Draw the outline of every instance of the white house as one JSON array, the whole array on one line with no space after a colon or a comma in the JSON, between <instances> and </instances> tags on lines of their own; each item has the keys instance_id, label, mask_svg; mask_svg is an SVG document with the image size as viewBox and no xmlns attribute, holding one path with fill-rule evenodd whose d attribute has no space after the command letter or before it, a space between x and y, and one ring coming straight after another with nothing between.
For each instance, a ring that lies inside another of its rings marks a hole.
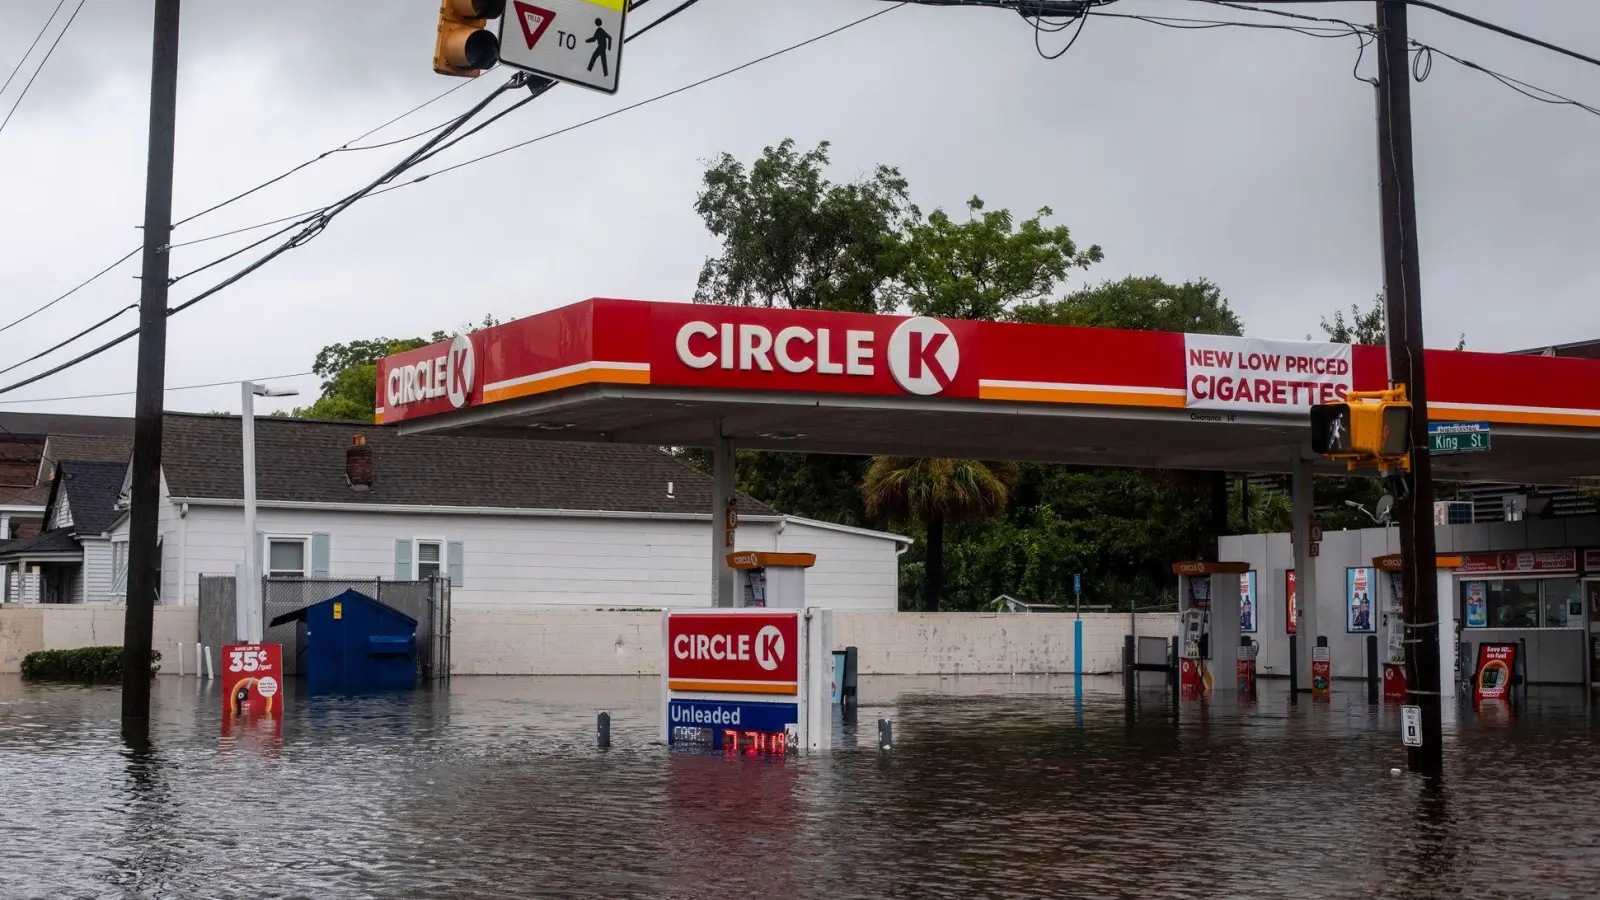
<instances>
[{"instance_id":1,"label":"white house","mask_svg":"<svg viewBox=\"0 0 1600 900\"><path fill-rule=\"evenodd\" d=\"M126 462L64 460L55 462L44 509L41 533L32 537L0 541L0 588L6 601L58 603L105 602L112 599L116 549L106 532L117 517L116 502L127 468Z\"/></svg>"},{"instance_id":2,"label":"white house","mask_svg":"<svg viewBox=\"0 0 1600 900\"><path fill-rule=\"evenodd\" d=\"M659 449L641 446L439 436L403 436L384 428L353 423L259 417L256 424L258 523L256 539L266 575L296 577L413 579L435 574L450 577L455 609L622 608L711 605L711 478ZM161 603L195 604L200 574L232 574L244 558L240 420L234 416L168 414L164 421L161 499ZM894 610L897 602L898 557L910 540L896 535L785 516L741 495L736 549L815 552L818 560L807 576L807 600L829 608ZM113 543L127 540L126 515L110 528Z\"/></svg>"}]
</instances>

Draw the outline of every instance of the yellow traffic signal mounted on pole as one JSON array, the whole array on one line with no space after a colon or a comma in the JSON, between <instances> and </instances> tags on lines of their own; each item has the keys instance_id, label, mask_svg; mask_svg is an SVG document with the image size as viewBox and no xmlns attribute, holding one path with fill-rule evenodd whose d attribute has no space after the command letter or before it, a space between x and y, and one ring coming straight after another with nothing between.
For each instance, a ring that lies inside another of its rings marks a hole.
<instances>
[{"instance_id":1,"label":"yellow traffic signal mounted on pole","mask_svg":"<svg viewBox=\"0 0 1600 900\"><path fill-rule=\"evenodd\" d=\"M464 77L476 77L485 69L493 67L499 60L499 43L495 34L485 29L489 20L499 18L504 12L505 0L441 0L439 21L434 58L434 72L441 74Z\"/></svg>"},{"instance_id":2,"label":"yellow traffic signal mounted on pole","mask_svg":"<svg viewBox=\"0 0 1600 900\"><path fill-rule=\"evenodd\" d=\"M1332 458L1346 460L1350 471L1365 466L1376 466L1384 470L1395 468L1410 471L1412 405L1407 399L1406 386L1400 385L1392 390L1372 392L1350 392L1344 402L1322 404L1311 407L1312 448L1314 452Z\"/></svg>"}]
</instances>

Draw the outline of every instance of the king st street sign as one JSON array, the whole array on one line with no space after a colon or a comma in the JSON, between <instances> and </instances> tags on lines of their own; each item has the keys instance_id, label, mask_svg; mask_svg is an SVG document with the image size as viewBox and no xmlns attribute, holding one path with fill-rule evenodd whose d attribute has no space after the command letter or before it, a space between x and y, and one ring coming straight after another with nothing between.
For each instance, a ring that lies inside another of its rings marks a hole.
<instances>
[{"instance_id":1,"label":"king st street sign","mask_svg":"<svg viewBox=\"0 0 1600 900\"><path fill-rule=\"evenodd\" d=\"M1429 449L1430 454L1437 454L1486 451L1490 448L1490 424L1486 422L1436 422L1428 425Z\"/></svg>"}]
</instances>

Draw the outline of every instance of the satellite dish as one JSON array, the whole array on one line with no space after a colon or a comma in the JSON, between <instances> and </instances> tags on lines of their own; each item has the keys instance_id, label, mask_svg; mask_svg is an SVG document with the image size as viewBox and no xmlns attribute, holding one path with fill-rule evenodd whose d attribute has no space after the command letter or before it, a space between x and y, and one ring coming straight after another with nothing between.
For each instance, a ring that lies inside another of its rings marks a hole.
<instances>
[{"instance_id":1,"label":"satellite dish","mask_svg":"<svg viewBox=\"0 0 1600 900\"><path fill-rule=\"evenodd\" d=\"M1386 524L1390 521L1395 501L1393 496L1386 494L1380 498L1376 505L1376 511L1375 516L1378 521Z\"/></svg>"}]
</instances>

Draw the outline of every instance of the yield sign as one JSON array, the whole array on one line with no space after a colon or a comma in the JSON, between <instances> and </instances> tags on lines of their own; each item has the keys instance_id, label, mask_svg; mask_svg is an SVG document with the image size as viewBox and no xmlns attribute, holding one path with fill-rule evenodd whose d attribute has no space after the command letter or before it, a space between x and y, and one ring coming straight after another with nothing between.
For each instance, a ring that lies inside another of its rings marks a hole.
<instances>
[{"instance_id":1,"label":"yield sign","mask_svg":"<svg viewBox=\"0 0 1600 900\"><path fill-rule=\"evenodd\" d=\"M518 0L514 0L513 7L527 44L528 49L532 50L553 21L556 15L553 11Z\"/></svg>"}]
</instances>

